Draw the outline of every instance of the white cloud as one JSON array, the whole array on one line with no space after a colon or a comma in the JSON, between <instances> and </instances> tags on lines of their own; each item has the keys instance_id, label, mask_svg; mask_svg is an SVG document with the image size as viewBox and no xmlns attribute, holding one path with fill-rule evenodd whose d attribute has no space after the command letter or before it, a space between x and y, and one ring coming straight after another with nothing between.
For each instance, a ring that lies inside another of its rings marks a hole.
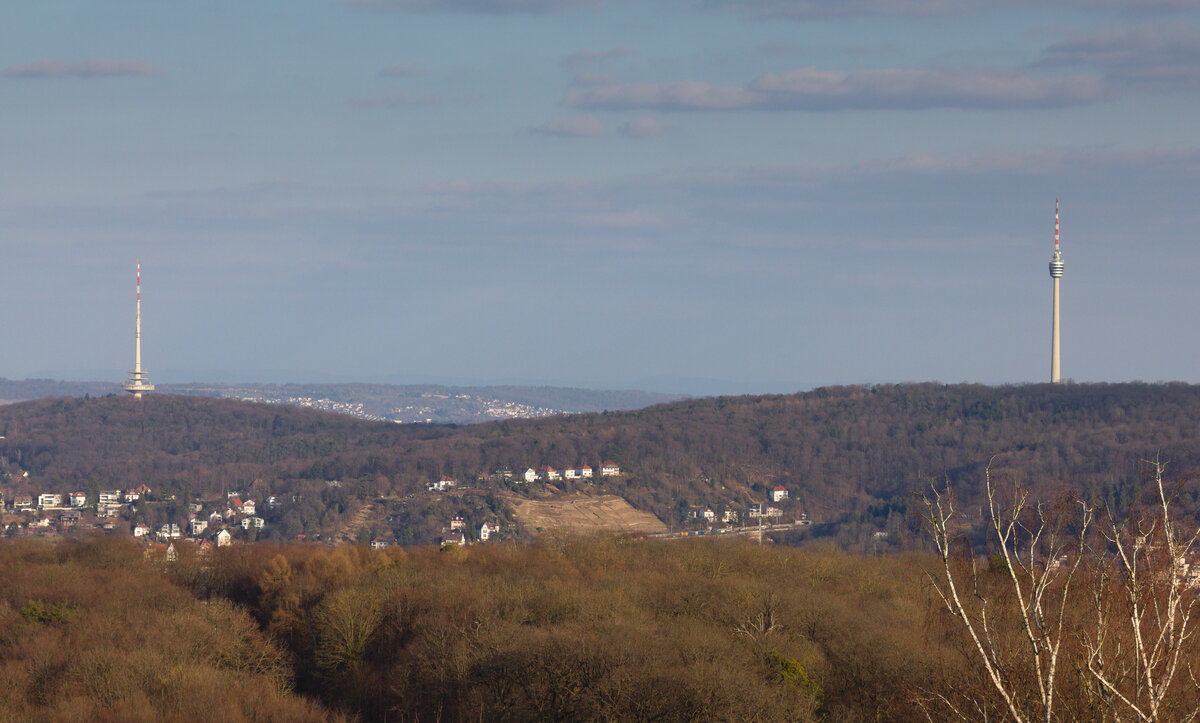
<instances>
[{"instance_id":1,"label":"white cloud","mask_svg":"<svg viewBox=\"0 0 1200 723\"><path fill-rule=\"evenodd\" d=\"M507 14L520 13L541 14L602 6L602 0L342 0L345 4L369 10L397 12L453 12L495 14Z\"/></svg>"},{"instance_id":2,"label":"white cloud","mask_svg":"<svg viewBox=\"0 0 1200 723\"><path fill-rule=\"evenodd\" d=\"M154 64L144 61L95 59L76 62L67 62L56 60L48 60L25 65L11 66L0 71L0 76L19 78L41 78L74 77L81 78L127 76L146 76L159 74L159 70Z\"/></svg>"},{"instance_id":3,"label":"white cloud","mask_svg":"<svg viewBox=\"0 0 1200 723\"><path fill-rule=\"evenodd\" d=\"M1149 83L1160 86L1189 89L1200 87L1200 28L1188 25L1173 25L1129 27L1118 26L1057 43L1047 49L1037 64L1041 66L1076 67L1088 67L1098 69L1113 81L1135 84Z\"/></svg>"},{"instance_id":4,"label":"white cloud","mask_svg":"<svg viewBox=\"0 0 1200 723\"><path fill-rule=\"evenodd\" d=\"M780 73L764 73L746 87L722 87L695 80L659 84L637 83L610 84L569 93L564 101L568 106L609 109L648 109L666 111L763 110L795 110L826 111L858 109L1005 108L1046 108L1087 104L1110 98L1113 91L1099 78L1087 76L1041 78L1006 69L988 68L936 71L889 69L850 72L821 70L811 67Z\"/></svg>"},{"instance_id":5,"label":"white cloud","mask_svg":"<svg viewBox=\"0 0 1200 723\"><path fill-rule=\"evenodd\" d=\"M605 135L607 130L602 122L598 118L591 116L582 116L578 117L556 118L547 121L535 130L541 133L563 137L592 137Z\"/></svg>"}]
</instances>

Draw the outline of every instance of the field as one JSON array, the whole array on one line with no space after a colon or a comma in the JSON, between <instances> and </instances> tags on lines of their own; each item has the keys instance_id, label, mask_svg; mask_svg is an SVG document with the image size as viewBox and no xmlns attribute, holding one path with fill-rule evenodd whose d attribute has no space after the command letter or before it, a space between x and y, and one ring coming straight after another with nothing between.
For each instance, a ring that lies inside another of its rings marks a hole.
<instances>
[{"instance_id":1,"label":"field","mask_svg":"<svg viewBox=\"0 0 1200 723\"><path fill-rule=\"evenodd\" d=\"M596 497L577 495L568 498L535 500L522 498L512 495L507 498L514 508L516 517L525 528L534 531L561 529L582 532L593 532L600 531L654 533L667 532L667 526L653 514L636 510L624 499L613 494Z\"/></svg>"}]
</instances>

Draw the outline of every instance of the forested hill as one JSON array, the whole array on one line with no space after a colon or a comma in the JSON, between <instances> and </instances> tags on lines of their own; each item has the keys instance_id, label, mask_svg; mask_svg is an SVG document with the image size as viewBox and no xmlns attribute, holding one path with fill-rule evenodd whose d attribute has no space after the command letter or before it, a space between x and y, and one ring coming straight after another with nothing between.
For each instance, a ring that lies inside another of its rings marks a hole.
<instances>
[{"instance_id":1,"label":"forested hill","mask_svg":"<svg viewBox=\"0 0 1200 723\"><path fill-rule=\"evenodd\" d=\"M1037 385L1006 387L924 384L825 388L794 395L688 400L635 411L516 420L463 427L374 423L309 410L206 398L151 395L139 402L123 397L41 400L0 407L0 462L8 474L30 471L28 486L51 484L57 489L127 487L139 482L188 493L213 493L258 481L273 493L333 479L342 481L341 494L360 499L382 494L427 494L424 487L444 474L483 488L506 485L495 481L475 482L479 473L548 465L558 468L615 460L626 474L601 482L558 482L558 489L616 493L676 527L688 505L733 506L762 501L767 490L780 483L789 489L795 505L850 543L902 521L910 493L928 479L950 476L968 499L982 481L982 467L997 454L994 468L1048 494L1064 484L1122 507L1137 491L1138 461L1160 453L1177 475L1200 467L1200 387L1187 384ZM318 510L287 527L309 529Z\"/></svg>"}]
</instances>

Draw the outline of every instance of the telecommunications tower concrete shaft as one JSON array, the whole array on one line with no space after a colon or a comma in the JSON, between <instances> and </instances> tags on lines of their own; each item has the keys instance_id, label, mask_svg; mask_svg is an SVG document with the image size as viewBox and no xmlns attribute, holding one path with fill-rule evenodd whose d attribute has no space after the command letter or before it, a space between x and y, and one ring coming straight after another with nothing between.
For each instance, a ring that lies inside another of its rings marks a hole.
<instances>
[{"instance_id":1,"label":"telecommunications tower concrete shaft","mask_svg":"<svg viewBox=\"0 0 1200 723\"><path fill-rule=\"evenodd\" d=\"M136 296L135 348L135 361L134 368L129 379L123 386L124 390L133 394L135 398L141 399L143 392L153 391L155 387L148 380L141 366L141 336L140 313L140 259L137 263Z\"/></svg>"},{"instance_id":2,"label":"telecommunications tower concrete shaft","mask_svg":"<svg viewBox=\"0 0 1200 723\"><path fill-rule=\"evenodd\" d=\"M1051 361L1051 383L1061 383L1060 354L1060 283L1064 270L1064 264L1059 244L1060 240L1059 215L1059 202L1056 198L1054 241L1055 245L1053 254L1049 264L1049 270L1053 285L1052 320Z\"/></svg>"}]
</instances>

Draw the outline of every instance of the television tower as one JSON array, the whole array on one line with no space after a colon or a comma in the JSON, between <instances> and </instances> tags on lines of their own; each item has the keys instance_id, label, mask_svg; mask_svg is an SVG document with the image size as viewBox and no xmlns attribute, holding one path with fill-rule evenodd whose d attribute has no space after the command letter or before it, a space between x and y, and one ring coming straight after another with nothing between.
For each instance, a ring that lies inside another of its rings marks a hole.
<instances>
[{"instance_id":1,"label":"television tower","mask_svg":"<svg viewBox=\"0 0 1200 723\"><path fill-rule=\"evenodd\" d=\"M133 394L135 398L140 399L143 392L153 391L155 387L148 380L141 366L141 336L140 313L140 259L137 263L137 280L135 340L135 361L134 368L128 381L123 384L124 390Z\"/></svg>"},{"instance_id":2,"label":"television tower","mask_svg":"<svg viewBox=\"0 0 1200 723\"><path fill-rule=\"evenodd\" d=\"M1055 245L1053 254L1049 264L1049 271L1053 281L1052 326L1051 355L1051 383L1061 383L1060 362L1060 283L1064 270L1064 264L1060 248L1059 205L1058 199L1056 198L1054 241Z\"/></svg>"}]
</instances>

